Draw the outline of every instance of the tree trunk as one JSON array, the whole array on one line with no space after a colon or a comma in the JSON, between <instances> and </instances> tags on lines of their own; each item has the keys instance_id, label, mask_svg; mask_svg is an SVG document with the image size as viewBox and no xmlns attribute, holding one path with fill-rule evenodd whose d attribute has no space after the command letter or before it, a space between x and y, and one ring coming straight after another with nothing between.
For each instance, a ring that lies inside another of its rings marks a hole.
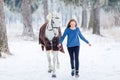
<instances>
[{"instance_id":1,"label":"tree trunk","mask_svg":"<svg viewBox=\"0 0 120 80\"><path fill-rule=\"evenodd\" d=\"M73 18L72 16L73 14L72 10L73 12L73 6L70 2L70 5L68 5L69 11L70 12L66 14L69 14L69 20Z\"/></svg>"},{"instance_id":2,"label":"tree trunk","mask_svg":"<svg viewBox=\"0 0 120 80\"><path fill-rule=\"evenodd\" d=\"M101 35L100 34L100 0L97 0L95 5L94 8L93 12L94 16L93 27L93 34Z\"/></svg>"},{"instance_id":3,"label":"tree trunk","mask_svg":"<svg viewBox=\"0 0 120 80\"><path fill-rule=\"evenodd\" d=\"M34 34L32 24L32 16L31 7L30 3L31 5L31 0L22 0L22 9L23 23L24 24L23 33L22 32L23 36L34 37Z\"/></svg>"},{"instance_id":4,"label":"tree trunk","mask_svg":"<svg viewBox=\"0 0 120 80\"><path fill-rule=\"evenodd\" d=\"M87 22L88 24L87 19L88 21L87 13L87 9L88 1L87 0L83 0L82 13L82 23L81 27L83 27L83 29L87 29Z\"/></svg>"},{"instance_id":5,"label":"tree trunk","mask_svg":"<svg viewBox=\"0 0 120 80\"><path fill-rule=\"evenodd\" d=\"M83 10L82 11L82 23L81 27L84 29L87 29L87 10L85 9Z\"/></svg>"},{"instance_id":6,"label":"tree trunk","mask_svg":"<svg viewBox=\"0 0 120 80\"><path fill-rule=\"evenodd\" d=\"M5 53L10 54L10 52L8 46L8 42L6 29L5 20L4 7L3 8L4 2L4 0L0 0L0 52L4 52Z\"/></svg>"},{"instance_id":7,"label":"tree trunk","mask_svg":"<svg viewBox=\"0 0 120 80\"><path fill-rule=\"evenodd\" d=\"M44 17L46 23L47 21L48 9L48 1L46 0L42 0L44 12Z\"/></svg>"},{"instance_id":8,"label":"tree trunk","mask_svg":"<svg viewBox=\"0 0 120 80\"><path fill-rule=\"evenodd\" d=\"M115 26L120 26L120 13L119 12L115 12L114 10L114 16L115 22Z\"/></svg>"},{"instance_id":9,"label":"tree trunk","mask_svg":"<svg viewBox=\"0 0 120 80\"><path fill-rule=\"evenodd\" d=\"M108 0L105 0L105 5L108 5Z\"/></svg>"},{"instance_id":10,"label":"tree trunk","mask_svg":"<svg viewBox=\"0 0 120 80\"><path fill-rule=\"evenodd\" d=\"M93 28L93 23L94 19L93 8L91 8L90 13L90 18L88 28L90 28L88 29Z\"/></svg>"}]
</instances>

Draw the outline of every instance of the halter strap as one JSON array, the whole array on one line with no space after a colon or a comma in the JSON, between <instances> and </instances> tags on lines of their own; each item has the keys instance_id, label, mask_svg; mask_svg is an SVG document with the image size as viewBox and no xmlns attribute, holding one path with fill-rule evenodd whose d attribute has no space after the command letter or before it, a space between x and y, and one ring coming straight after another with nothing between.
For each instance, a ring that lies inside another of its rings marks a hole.
<instances>
[{"instance_id":1,"label":"halter strap","mask_svg":"<svg viewBox=\"0 0 120 80\"><path fill-rule=\"evenodd\" d=\"M54 28L59 29L59 27L53 27L53 24L54 23L53 20L51 20L51 27L52 27L52 29L49 29L49 31L53 31L55 37L56 35L55 31L54 31ZM49 28L47 27L47 29ZM49 26L49 25L46 25ZM49 23L48 24L49 24Z\"/></svg>"}]
</instances>

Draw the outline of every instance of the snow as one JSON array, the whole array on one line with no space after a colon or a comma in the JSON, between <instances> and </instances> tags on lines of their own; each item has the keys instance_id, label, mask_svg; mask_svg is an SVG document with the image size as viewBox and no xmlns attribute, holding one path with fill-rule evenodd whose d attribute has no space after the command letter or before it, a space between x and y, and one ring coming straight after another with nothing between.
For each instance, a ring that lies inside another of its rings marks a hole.
<instances>
[{"instance_id":1,"label":"snow","mask_svg":"<svg viewBox=\"0 0 120 80\"><path fill-rule=\"evenodd\" d=\"M38 41L29 41L25 40L20 37L19 37L22 33L22 25L18 23L17 27L15 24L10 24L13 26L7 26L8 32L7 30L8 35L9 45L10 50L13 55L11 56L6 56L6 58L1 58L0 61L0 80L77 80L73 77L71 77L70 72L71 72L70 68L70 64L69 57L66 47L66 39L63 44L65 50L65 54L59 53L60 64L60 68L56 70L57 78L55 79L53 79L49 73L46 71L48 70L47 65L47 60L46 56L45 51L41 51L41 47L38 43ZM82 41L81 40L80 57L80 78L76 79L79 80L120 80L120 63L119 65L120 57L120 42L115 40L115 39L108 35L103 37L91 34L91 32L89 31L85 31L87 32L82 31L83 35L91 42L92 46L90 47L85 43ZM36 35L38 35L38 32L36 32ZM65 29L62 29L62 33L64 30Z\"/></svg>"}]
</instances>

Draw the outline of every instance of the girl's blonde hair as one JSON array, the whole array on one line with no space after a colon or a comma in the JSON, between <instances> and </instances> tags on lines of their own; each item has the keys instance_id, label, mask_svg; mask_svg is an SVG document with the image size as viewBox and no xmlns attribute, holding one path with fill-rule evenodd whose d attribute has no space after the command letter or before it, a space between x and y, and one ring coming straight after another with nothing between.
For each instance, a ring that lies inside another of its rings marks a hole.
<instances>
[{"instance_id":1,"label":"girl's blonde hair","mask_svg":"<svg viewBox=\"0 0 120 80\"><path fill-rule=\"evenodd\" d=\"M77 21L75 19L71 19L68 23L67 26L68 28L72 26L69 24L72 22L75 22L76 25L74 26L77 27Z\"/></svg>"}]
</instances>

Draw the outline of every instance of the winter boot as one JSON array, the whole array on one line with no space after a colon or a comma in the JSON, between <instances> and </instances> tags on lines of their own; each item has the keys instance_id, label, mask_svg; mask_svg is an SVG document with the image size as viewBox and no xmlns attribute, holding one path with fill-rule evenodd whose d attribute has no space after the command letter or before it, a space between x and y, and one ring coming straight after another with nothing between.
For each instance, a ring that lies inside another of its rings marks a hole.
<instances>
[{"instance_id":1,"label":"winter boot","mask_svg":"<svg viewBox=\"0 0 120 80\"><path fill-rule=\"evenodd\" d=\"M72 76L74 76L75 72L74 68L73 70L72 68L71 75Z\"/></svg>"},{"instance_id":2,"label":"winter boot","mask_svg":"<svg viewBox=\"0 0 120 80\"><path fill-rule=\"evenodd\" d=\"M76 70L75 75L76 79L77 78L79 77L79 72L80 71Z\"/></svg>"}]
</instances>

